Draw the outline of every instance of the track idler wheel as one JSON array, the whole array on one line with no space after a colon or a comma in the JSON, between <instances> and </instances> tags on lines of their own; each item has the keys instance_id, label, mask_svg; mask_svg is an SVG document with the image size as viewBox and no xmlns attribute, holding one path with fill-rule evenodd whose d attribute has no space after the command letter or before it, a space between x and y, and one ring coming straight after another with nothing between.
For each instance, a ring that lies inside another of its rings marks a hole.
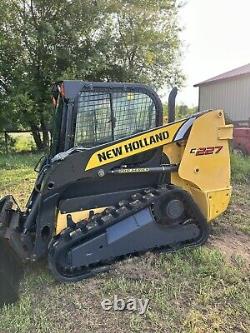
<instances>
[{"instance_id":1,"label":"track idler wheel","mask_svg":"<svg viewBox=\"0 0 250 333\"><path fill-rule=\"evenodd\" d=\"M10 304L15 303L18 299L19 288L20 282L23 276L23 267L21 261L14 252L9 245L8 240L0 239L0 307Z\"/></svg>"},{"instance_id":2,"label":"track idler wheel","mask_svg":"<svg viewBox=\"0 0 250 333\"><path fill-rule=\"evenodd\" d=\"M154 214L156 218L156 221L161 224L164 225L172 226L180 224L184 221L186 216L184 203L180 197L171 195L171 193L167 193L163 196L154 204L153 209Z\"/></svg>"}]
</instances>

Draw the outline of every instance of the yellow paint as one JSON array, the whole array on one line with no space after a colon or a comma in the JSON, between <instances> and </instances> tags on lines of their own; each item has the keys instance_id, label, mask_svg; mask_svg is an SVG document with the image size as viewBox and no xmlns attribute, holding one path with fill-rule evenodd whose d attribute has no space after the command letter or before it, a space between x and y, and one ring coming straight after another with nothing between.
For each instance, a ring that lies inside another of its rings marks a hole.
<instances>
[{"instance_id":1,"label":"yellow paint","mask_svg":"<svg viewBox=\"0 0 250 333\"><path fill-rule=\"evenodd\" d=\"M220 127L219 126L217 133L219 141L220 140L228 140L232 139L233 131L233 125L231 124L227 125L224 126Z\"/></svg>"},{"instance_id":2,"label":"yellow paint","mask_svg":"<svg viewBox=\"0 0 250 333\"><path fill-rule=\"evenodd\" d=\"M179 168L179 176L183 179L185 179L194 184L201 189L206 189L206 191L212 191L220 189L230 188L230 162L229 145L227 139L220 139L218 133L224 127L228 129L228 127L225 127L225 122L223 112L219 110L220 111L209 112L196 119L192 127ZM198 156L190 153L193 148L210 147L217 147L222 146L222 150L218 153L208 155ZM231 134L232 139L232 128L230 128Z\"/></svg>"},{"instance_id":3,"label":"yellow paint","mask_svg":"<svg viewBox=\"0 0 250 333\"><path fill-rule=\"evenodd\" d=\"M230 188L223 190L212 191L207 193L207 198L209 202L209 213L208 220L211 220L215 218L225 211L227 208L230 200L231 194L231 186Z\"/></svg>"},{"instance_id":4,"label":"yellow paint","mask_svg":"<svg viewBox=\"0 0 250 333\"><path fill-rule=\"evenodd\" d=\"M178 173L171 173L171 182L176 185L184 189L190 193L197 204L208 221L212 220L225 211L229 203L232 189L230 183L230 166L229 141L232 137L233 128L232 125L225 125L225 121L223 111L219 110L215 110L204 114L195 120L187 140L180 146L175 143L171 143L170 145L164 146L164 152L169 158L171 163L180 163ZM213 154L195 156L197 155L191 152L192 148L198 150L205 147L222 147L220 151L216 153L219 149L215 149Z\"/></svg>"},{"instance_id":5,"label":"yellow paint","mask_svg":"<svg viewBox=\"0 0 250 333\"><path fill-rule=\"evenodd\" d=\"M179 176L178 172L174 172L172 173L171 174L171 183L176 185L177 186L190 193L192 197L198 206L205 217L208 218L209 215L208 210L208 205L206 193L203 192L188 181L183 179ZM163 152L167 155L170 160L171 164L172 163L180 164L185 148L186 144L186 140L182 142L177 144L178 143L172 143L169 145L164 146L164 148Z\"/></svg>"},{"instance_id":6,"label":"yellow paint","mask_svg":"<svg viewBox=\"0 0 250 333\"><path fill-rule=\"evenodd\" d=\"M93 154L87 164L85 171L90 170L94 168L101 167L106 164L132 156L161 146L169 143L173 141L174 136L179 128L181 127L185 120L174 123L166 125L151 131L135 136L131 138L115 144L101 149ZM166 132L168 132L168 137L164 140L147 145L143 147L138 147L138 149L127 151L125 147L131 146L133 144L140 142L144 143L149 141L152 136L156 136ZM111 156L106 160L101 161L99 156L103 154ZM116 150L121 150L121 154L115 157L114 151L118 151Z\"/></svg>"},{"instance_id":7,"label":"yellow paint","mask_svg":"<svg viewBox=\"0 0 250 333\"><path fill-rule=\"evenodd\" d=\"M107 207L103 207L99 208L96 208L88 210L78 211L74 212L70 212L70 214L74 223L77 223L85 219L89 219L90 213L90 212L94 212L94 214L100 213L104 211ZM56 234L58 234L67 227L67 215L69 214L65 214L59 211L57 217Z\"/></svg>"}]
</instances>

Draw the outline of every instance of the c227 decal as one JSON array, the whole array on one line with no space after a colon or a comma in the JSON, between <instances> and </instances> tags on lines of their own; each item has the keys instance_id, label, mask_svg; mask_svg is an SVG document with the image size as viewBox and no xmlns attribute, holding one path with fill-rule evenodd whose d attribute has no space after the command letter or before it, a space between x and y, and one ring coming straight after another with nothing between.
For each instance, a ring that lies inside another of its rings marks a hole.
<instances>
[{"instance_id":1,"label":"c227 decal","mask_svg":"<svg viewBox=\"0 0 250 333\"><path fill-rule=\"evenodd\" d=\"M203 147L197 148L193 148L190 150L190 154L195 154L195 156L200 156L207 155L216 154L220 153L223 148L223 146L212 146L208 147Z\"/></svg>"}]
</instances>

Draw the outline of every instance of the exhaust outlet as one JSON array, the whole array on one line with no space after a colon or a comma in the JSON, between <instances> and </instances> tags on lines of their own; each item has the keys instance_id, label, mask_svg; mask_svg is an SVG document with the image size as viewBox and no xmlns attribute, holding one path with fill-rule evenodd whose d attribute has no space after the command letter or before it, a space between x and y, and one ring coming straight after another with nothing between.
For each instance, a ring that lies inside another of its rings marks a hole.
<instances>
[{"instance_id":1,"label":"exhaust outlet","mask_svg":"<svg viewBox=\"0 0 250 333\"><path fill-rule=\"evenodd\" d=\"M177 87L174 87L171 91L168 98L168 123L174 122L175 120L175 108L176 98L178 91Z\"/></svg>"}]
</instances>

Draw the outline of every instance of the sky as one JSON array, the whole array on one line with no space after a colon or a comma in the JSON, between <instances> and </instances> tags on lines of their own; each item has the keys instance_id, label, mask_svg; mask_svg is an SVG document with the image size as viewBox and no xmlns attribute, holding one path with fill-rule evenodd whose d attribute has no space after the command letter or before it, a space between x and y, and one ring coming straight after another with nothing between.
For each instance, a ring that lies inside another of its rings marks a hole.
<instances>
[{"instance_id":1,"label":"sky","mask_svg":"<svg viewBox=\"0 0 250 333\"><path fill-rule=\"evenodd\" d=\"M181 38L184 44L183 50L182 69L187 79L185 85L186 87L179 92L177 103L183 103L192 106L198 105L198 88L194 88L193 85L204 80L240 66L250 63L250 0L187 0L186 5L180 10L180 23L185 28L181 34Z\"/></svg>"}]
</instances>

